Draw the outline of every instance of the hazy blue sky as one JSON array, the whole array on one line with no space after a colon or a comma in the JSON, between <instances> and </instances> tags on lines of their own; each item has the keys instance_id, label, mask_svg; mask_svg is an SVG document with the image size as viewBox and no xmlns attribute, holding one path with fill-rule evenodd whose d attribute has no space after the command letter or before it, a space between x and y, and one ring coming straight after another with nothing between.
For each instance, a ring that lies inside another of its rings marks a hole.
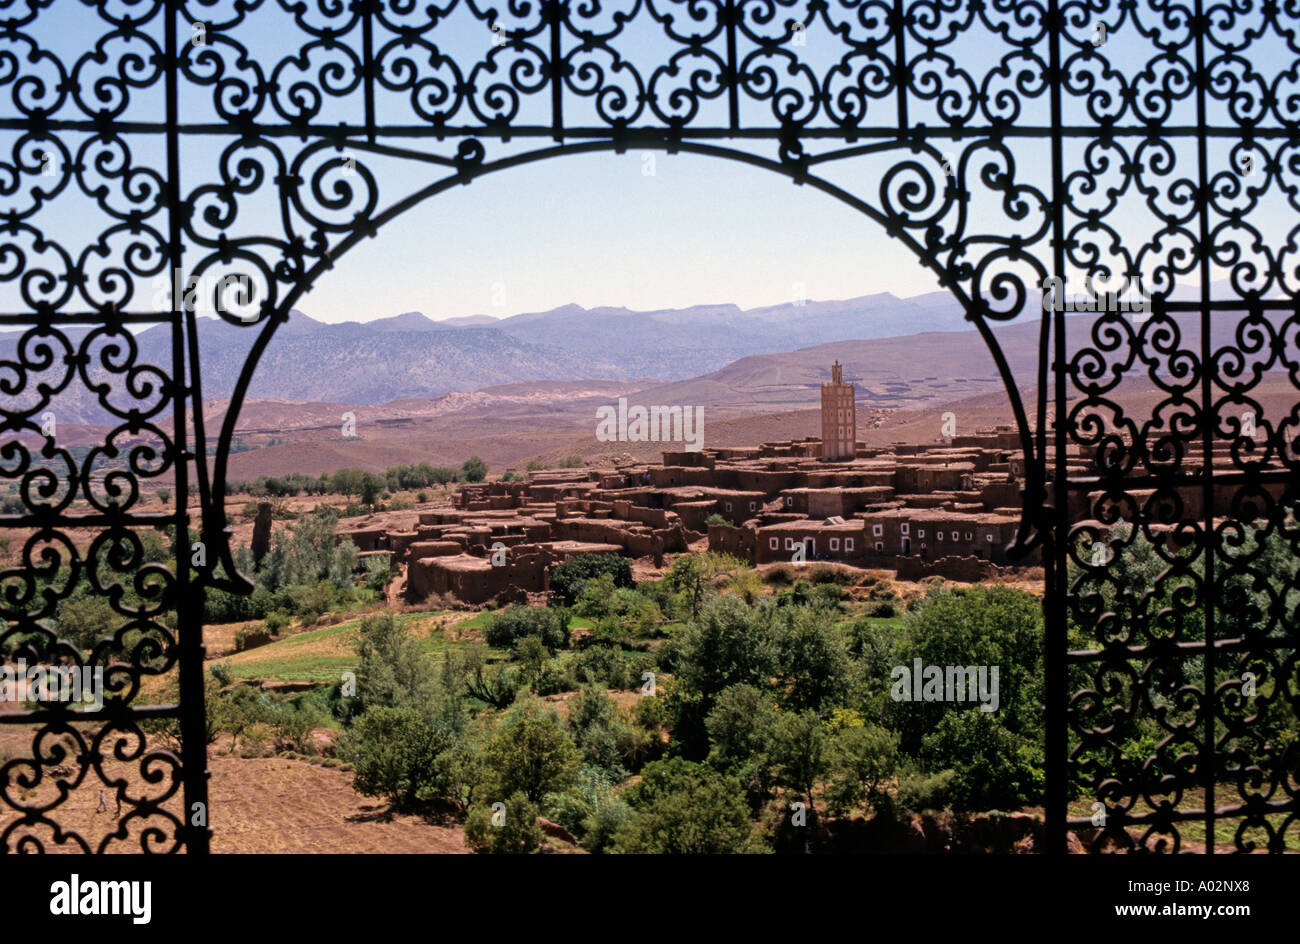
<instances>
[{"instance_id":1,"label":"hazy blue sky","mask_svg":"<svg viewBox=\"0 0 1300 944\"><path fill-rule=\"evenodd\" d=\"M643 154L633 151L626 154L580 155L513 168L432 198L391 223L375 238L354 247L298 306L314 318L331 321L368 318L416 310L435 318L481 313L497 316L547 309L571 302L648 309L731 302L746 308L790 301L798 281L812 299L842 298L882 291L911 296L939 288L934 278L903 245L884 237L878 224L817 190L796 186L776 174L728 161L692 155L654 155L654 176L643 175Z\"/></svg>"}]
</instances>

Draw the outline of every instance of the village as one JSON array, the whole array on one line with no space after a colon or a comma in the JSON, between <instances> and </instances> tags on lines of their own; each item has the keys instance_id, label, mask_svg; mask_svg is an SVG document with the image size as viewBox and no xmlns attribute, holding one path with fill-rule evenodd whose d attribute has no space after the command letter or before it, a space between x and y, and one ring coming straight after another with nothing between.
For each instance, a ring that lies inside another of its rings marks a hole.
<instances>
[{"instance_id":1,"label":"village","mask_svg":"<svg viewBox=\"0 0 1300 944\"><path fill-rule=\"evenodd\" d=\"M406 570L405 596L415 602L437 593L472 605L546 592L552 567L575 555L610 553L663 565L664 555L706 549L729 553L753 565L823 561L897 570L905 580L935 574L973 582L1013 564L1007 553L1019 527L1022 473L1018 436L1007 426L930 445L865 446L857 441L853 383L844 383L838 362L822 391L822 438L664 452L661 464L633 464L530 472L526 481L500 481L463 485L450 506L375 523L365 519L343 525L339 537L354 542L364 557L389 556ZM1036 565L1036 554L1014 563Z\"/></svg>"},{"instance_id":2,"label":"village","mask_svg":"<svg viewBox=\"0 0 1300 944\"><path fill-rule=\"evenodd\" d=\"M1037 549L1015 560L1010 552L1020 526L1024 473L1020 437L1008 425L925 444L866 445L856 440L855 391L836 362L822 390L822 436L744 446L665 450L660 464L642 463L528 472L528 479L464 484L448 507L343 523L338 538L354 541L363 557L388 557L406 572L405 597L415 603L437 594L472 605L521 599L547 591L552 567L580 554L617 554L663 566L664 555L708 549L733 555L752 565L823 561L896 572L905 581L936 575L970 583L1041 563ZM1099 494L1071 495L1071 520L1086 520ZM1074 471L1094 470L1095 458L1074 445L1065 459ZM1199 514L1200 490L1183 489L1179 496L1189 514ZM1139 500L1150 493L1129 490Z\"/></svg>"}]
</instances>

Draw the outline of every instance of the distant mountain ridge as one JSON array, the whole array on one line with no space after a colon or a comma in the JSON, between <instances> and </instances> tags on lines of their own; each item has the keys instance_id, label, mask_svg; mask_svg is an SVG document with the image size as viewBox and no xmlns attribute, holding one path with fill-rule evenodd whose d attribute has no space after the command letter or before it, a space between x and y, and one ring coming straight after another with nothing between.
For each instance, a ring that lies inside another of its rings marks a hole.
<instances>
[{"instance_id":1,"label":"distant mountain ridge","mask_svg":"<svg viewBox=\"0 0 1300 944\"><path fill-rule=\"evenodd\" d=\"M942 291L905 299L884 292L845 300L791 302L746 310L730 303L648 311L611 307L585 309L575 304L498 319L480 314L438 321L414 311L365 322L322 323L295 309L276 333L261 360L248 393L251 398L368 404L478 390L491 385L545 381L658 379L661 384L718 382L711 374L729 367L727 390L748 389L780 408L786 384L806 382L811 364L800 365L799 377L782 378L784 367L760 380L770 366L761 357L854 341L860 380L876 386L881 399L907 399L904 387L917 388L919 379L936 372L936 361L946 361L955 332L971 330L961 307L949 293ZM232 325L213 318L198 319L204 399L229 398L259 328ZM109 419L85 386L74 382L56 400L61 417L71 422L98 423ZM134 336L140 352L135 362L168 366L171 355L170 328L159 324ZM872 349L865 342L937 333L944 336L916 345L894 342ZM0 360L13 360L18 333L0 333ZM1036 337L1038 318L1032 310L1013 324ZM93 381L113 379L100 367L91 367ZM990 366L982 342L977 342L979 363ZM755 373L736 387L736 371ZM909 354L933 348L918 360ZM74 341L86 331L68 331Z\"/></svg>"}]
</instances>

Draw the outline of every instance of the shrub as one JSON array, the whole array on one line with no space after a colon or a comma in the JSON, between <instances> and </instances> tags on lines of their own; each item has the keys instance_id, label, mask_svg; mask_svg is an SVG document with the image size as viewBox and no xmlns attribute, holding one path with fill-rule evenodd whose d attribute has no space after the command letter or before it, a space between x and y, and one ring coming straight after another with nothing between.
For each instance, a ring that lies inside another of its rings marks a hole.
<instances>
[{"instance_id":1,"label":"shrub","mask_svg":"<svg viewBox=\"0 0 1300 944\"><path fill-rule=\"evenodd\" d=\"M628 771L637 769L644 760L649 750L649 733L630 724L624 717L613 700L597 686L589 685L583 687L570 703L569 726L587 764L609 771L613 776L621 779Z\"/></svg>"},{"instance_id":2,"label":"shrub","mask_svg":"<svg viewBox=\"0 0 1300 944\"><path fill-rule=\"evenodd\" d=\"M266 725L259 723L251 725L245 732L243 745L240 751L240 756L244 758L254 758L264 756L266 749L266 745L270 737L270 731Z\"/></svg>"},{"instance_id":3,"label":"shrub","mask_svg":"<svg viewBox=\"0 0 1300 944\"><path fill-rule=\"evenodd\" d=\"M242 652L268 644L273 640L271 634L261 627L243 627L235 633L234 643L236 652Z\"/></svg>"},{"instance_id":4,"label":"shrub","mask_svg":"<svg viewBox=\"0 0 1300 944\"><path fill-rule=\"evenodd\" d=\"M382 595L395 575L394 569L390 557L369 557L365 561L366 587Z\"/></svg>"},{"instance_id":5,"label":"shrub","mask_svg":"<svg viewBox=\"0 0 1300 944\"><path fill-rule=\"evenodd\" d=\"M429 499L429 494L425 491L422 490L417 493L416 498L417 503L426 503Z\"/></svg>"},{"instance_id":6,"label":"shrub","mask_svg":"<svg viewBox=\"0 0 1300 944\"><path fill-rule=\"evenodd\" d=\"M612 575L616 587L633 587L633 582L630 563L622 556L611 554L584 554L576 556L554 568L550 576L550 587L552 592L563 605L572 606L585 588L585 583L604 574Z\"/></svg>"},{"instance_id":7,"label":"shrub","mask_svg":"<svg viewBox=\"0 0 1300 944\"><path fill-rule=\"evenodd\" d=\"M914 769L909 769L900 775L895 802L897 814L906 815L944 810L949 804L949 794L954 775L953 771L946 770L930 776Z\"/></svg>"},{"instance_id":8,"label":"shrub","mask_svg":"<svg viewBox=\"0 0 1300 944\"><path fill-rule=\"evenodd\" d=\"M338 588L328 580L323 579L308 585L296 585L290 588L290 595L293 601L293 608L304 626L312 626L325 614L334 608L338 600Z\"/></svg>"},{"instance_id":9,"label":"shrub","mask_svg":"<svg viewBox=\"0 0 1300 944\"><path fill-rule=\"evenodd\" d=\"M614 782L606 771L588 765L580 772L576 788L572 792L548 795L545 808L547 817L562 826L575 836L586 851L593 853L603 852L611 846L615 835L630 816L630 810L625 802L613 792Z\"/></svg>"},{"instance_id":10,"label":"shrub","mask_svg":"<svg viewBox=\"0 0 1300 944\"><path fill-rule=\"evenodd\" d=\"M623 659L617 650L606 647L597 646L585 649L574 658L570 664L573 677L580 683L600 682L612 687L622 687L623 673Z\"/></svg>"},{"instance_id":11,"label":"shrub","mask_svg":"<svg viewBox=\"0 0 1300 944\"><path fill-rule=\"evenodd\" d=\"M540 636L527 636L519 640L512 653L512 659L520 665L521 677L524 682L533 682L539 677L544 667L549 660L550 653Z\"/></svg>"},{"instance_id":12,"label":"shrub","mask_svg":"<svg viewBox=\"0 0 1300 944\"><path fill-rule=\"evenodd\" d=\"M641 781L628 790L626 797L633 813L616 833L614 848L623 853L692 854L719 854L746 851L752 831L741 784L702 765L674 758L652 763L645 768Z\"/></svg>"},{"instance_id":13,"label":"shrub","mask_svg":"<svg viewBox=\"0 0 1300 944\"><path fill-rule=\"evenodd\" d=\"M560 464L562 468L582 468L586 463L580 455L574 454L563 459Z\"/></svg>"},{"instance_id":14,"label":"shrub","mask_svg":"<svg viewBox=\"0 0 1300 944\"><path fill-rule=\"evenodd\" d=\"M266 593L262 594L260 600L256 593L252 596L235 595L216 588L208 588L204 602L204 623L215 624L242 622L258 618L265 612L259 604L265 600Z\"/></svg>"},{"instance_id":15,"label":"shrub","mask_svg":"<svg viewBox=\"0 0 1300 944\"><path fill-rule=\"evenodd\" d=\"M578 689L579 684L573 672L562 665L558 660L552 659L545 664L533 683L533 689L539 696L547 696Z\"/></svg>"},{"instance_id":16,"label":"shrub","mask_svg":"<svg viewBox=\"0 0 1300 944\"><path fill-rule=\"evenodd\" d=\"M320 719L316 712L295 706L281 705L274 714L272 727L277 751L289 749L300 753L315 754L313 731Z\"/></svg>"},{"instance_id":17,"label":"shrub","mask_svg":"<svg viewBox=\"0 0 1300 944\"><path fill-rule=\"evenodd\" d=\"M706 525L709 526L718 525L731 526L732 524L731 520L719 513L714 512L706 520Z\"/></svg>"},{"instance_id":18,"label":"shrub","mask_svg":"<svg viewBox=\"0 0 1300 944\"><path fill-rule=\"evenodd\" d=\"M265 622L265 627L271 635L279 635L281 631L289 625L290 620L288 616L278 611L274 611L267 614Z\"/></svg>"},{"instance_id":19,"label":"shrub","mask_svg":"<svg viewBox=\"0 0 1300 944\"><path fill-rule=\"evenodd\" d=\"M854 579L853 571L831 565L822 563L816 564L809 568L808 579L814 585L833 583L842 586L846 586L852 583Z\"/></svg>"},{"instance_id":20,"label":"shrub","mask_svg":"<svg viewBox=\"0 0 1300 944\"><path fill-rule=\"evenodd\" d=\"M553 651L568 647L570 634L569 626L570 612L564 608L516 606L490 616L484 631L484 638L488 645L500 648L513 648L519 641L528 636L537 636L549 650Z\"/></svg>"},{"instance_id":21,"label":"shrub","mask_svg":"<svg viewBox=\"0 0 1300 944\"><path fill-rule=\"evenodd\" d=\"M461 472L466 482L481 482L486 478L489 468L486 462L478 456L472 456L464 462L461 468Z\"/></svg>"},{"instance_id":22,"label":"shrub","mask_svg":"<svg viewBox=\"0 0 1300 944\"><path fill-rule=\"evenodd\" d=\"M479 755L481 777L477 795L497 798L520 792L530 801L539 802L549 792L564 792L575 783L579 765L579 754L554 708L533 697L524 697L502 717Z\"/></svg>"},{"instance_id":23,"label":"shrub","mask_svg":"<svg viewBox=\"0 0 1300 944\"><path fill-rule=\"evenodd\" d=\"M476 852L482 854L526 854L535 851L541 844L542 834L537 822L538 812L536 805L520 792L516 792L497 807L477 805L471 809L464 828L466 842Z\"/></svg>"},{"instance_id":24,"label":"shrub","mask_svg":"<svg viewBox=\"0 0 1300 944\"><path fill-rule=\"evenodd\" d=\"M378 706L368 709L358 718L343 745L353 763L355 789L364 795L385 797L395 810L413 809L436 798L453 795L457 783L453 751L458 742L457 733L451 725L419 714L413 708Z\"/></svg>"},{"instance_id":25,"label":"shrub","mask_svg":"<svg viewBox=\"0 0 1300 944\"><path fill-rule=\"evenodd\" d=\"M111 634L117 623L123 619L113 609L107 598L103 596L85 596L64 601L59 607L55 627L60 637L69 640L82 649L92 649L97 642Z\"/></svg>"},{"instance_id":26,"label":"shrub","mask_svg":"<svg viewBox=\"0 0 1300 944\"><path fill-rule=\"evenodd\" d=\"M159 500L160 501L165 504L170 502L172 494L171 489L167 488L159 488L156 493Z\"/></svg>"},{"instance_id":27,"label":"shrub","mask_svg":"<svg viewBox=\"0 0 1300 944\"><path fill-rule=\"evenodd\" d=\"M632 813L627 803L618 797L613 797L608 801L600 804L583 822L583 836L581 844L585 851L594 854L602 853L612 848L617 834L630 820Z\"/></svg>"},{"instance_id":28,"label":"shrub","mask_svg":"<svg viewBox=\"0 0 1300 944\"><path fill-rule=\"evenodd\" d=\"M797 577L794 569L791 565L783 564L779 564L769 568L764 575L765 581L775 586L790 586L796 581Z\"/></svg>"}]
</instances>

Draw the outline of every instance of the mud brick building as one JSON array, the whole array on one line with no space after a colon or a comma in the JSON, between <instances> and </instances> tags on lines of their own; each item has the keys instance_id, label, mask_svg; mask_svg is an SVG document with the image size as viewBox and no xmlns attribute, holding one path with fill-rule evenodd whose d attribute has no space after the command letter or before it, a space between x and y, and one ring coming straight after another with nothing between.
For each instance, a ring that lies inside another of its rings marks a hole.
<instances>
[{"instance_id":1,"label":"mud brick building","mask_svg":"<svg viewBox=\"0 0 1300 944\"><path fill-rule=\"evenodd\" d=\"M829 460L852 459L856 454L856 409L854 384L843 382L842 367L837 360L832 367L832 380L821 385L821 397L822 457Z\"/></svg>"}]
</instances>

